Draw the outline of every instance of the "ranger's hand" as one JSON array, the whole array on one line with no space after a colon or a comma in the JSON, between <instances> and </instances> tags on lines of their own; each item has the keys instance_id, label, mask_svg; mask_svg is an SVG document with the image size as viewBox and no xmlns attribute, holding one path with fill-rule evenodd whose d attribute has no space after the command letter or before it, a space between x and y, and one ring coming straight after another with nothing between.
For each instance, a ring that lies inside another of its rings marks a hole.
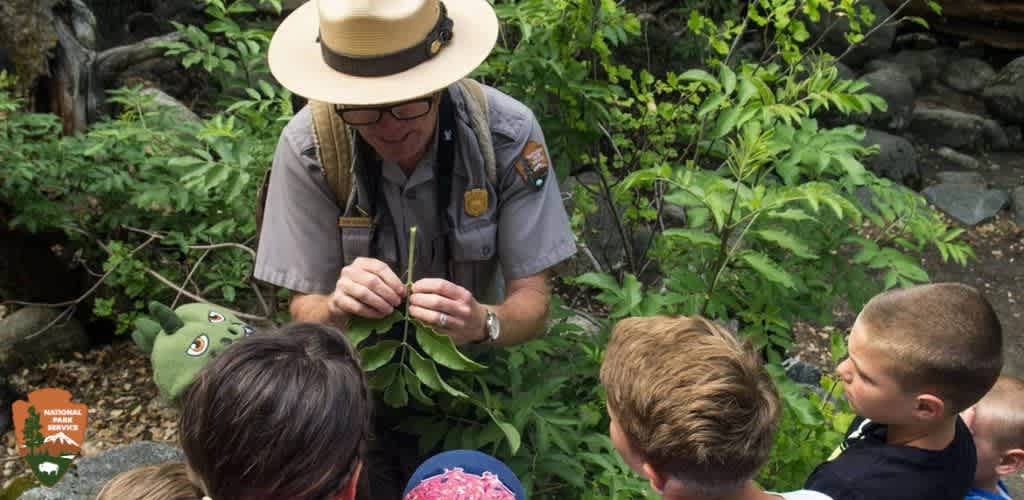
<instances>
[{"instance_id":1,"label":"ranger's hand","mask_svg":"<svg viewBox=\"0 0 1024 500\"><path fill-rule=\"evenodd\" d=\"M446 280L434 278L425 278L414 283L409 301L409 315L435 327L437 331L451 337L456 345L460 345L486 339L486 309L476 301L470 292L464 288Z\"/></svg>"},{"instance_id":2,"label":"ranger's hand","mask_svg":"<svg viewBox=\"0 0 1024 500\"><path fill-rule=\"evenodd\" d=\"M370 258L358 258L342 269L334 291L331 295L328 305L331 314L345 318L356 316L378 319L388 315L399 305L406 294L405 286L389 266L382 261Z\"/></svg>"}]
</instances>

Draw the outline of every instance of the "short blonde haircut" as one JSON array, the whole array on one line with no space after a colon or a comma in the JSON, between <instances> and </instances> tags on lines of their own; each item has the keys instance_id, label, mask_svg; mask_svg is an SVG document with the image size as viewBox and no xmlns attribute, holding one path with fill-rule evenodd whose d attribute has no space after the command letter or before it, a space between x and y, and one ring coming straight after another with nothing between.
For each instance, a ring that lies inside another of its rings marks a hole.
<instances>
[{"instance_id":1,"label":"short blonde haircut","mask_svg":"<svg viewBox=\"0 0 1024 500\"><path fill-rule=\"evenodd\" d=\"M955 414L973 405L993 386L1003 366L1001 325L990 303L975 288L957 283L940 283L890 290L871 299L860 314L859 320L865 323L871 344L881 351L889 354L891 373L905 391L933 391L948 404L947 414Z\"/></svg>"},{"instance_id":2,"label":"short blonde haircut","mask_svg":"<svg viewBox=\"0 0 1024 500\"><path fill-rule=\"evenodd\" d=\"M696 494L719 495L738 488L754 476L768 458L781 411L777 392L758 355L748 343L742 343L723 328L701 317L658 317L624 319L615 326L600 373L601 380L607 391L609 410L635 449L659 472L675 478Z\"/></svg>"},{"instance_id":3,"label":"short blonde haircut","mask_svg":"<svg viewBox=\"0 0 1024 500\"><path fill-rule=\"evenodd\" d=\"M119 474L105 484L95 500L197 500L203 497L203 492L190 481L185 464L178 462L136 468Z\"/></svg>"},{"instance_id":4,"label":"short blonde haircut","mask_svg":"<svg viewBox=\"0 0 1024 500\"><path fill-rule=\"evenodd\" d=\"M975 408L975 418L984 420L991 430L993 443L1000 452L1013 449L1024 449L1024 381L1016 377L1003 375L997 381L993 387L977 404Z\"/></svg>"}]
</instances>

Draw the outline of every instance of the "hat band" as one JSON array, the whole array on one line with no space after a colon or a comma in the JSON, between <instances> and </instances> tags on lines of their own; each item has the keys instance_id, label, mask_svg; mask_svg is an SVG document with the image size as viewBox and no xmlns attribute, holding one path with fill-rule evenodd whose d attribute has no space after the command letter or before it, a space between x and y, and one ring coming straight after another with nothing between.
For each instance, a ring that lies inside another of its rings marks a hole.
<instances>
[{"instance_id":1,"label":"hat band","mask_svg":"<svg viewBox=\"0 0 1024 500\"><path fill-rule=\"evenodd\" d=\"M434 57L449 43L453 35L453 22L447 15L445 5L440 1L440 10L438 19L434 27L421 42L402 50L378 56L353 56L334 51L321 41L322 56L326 64L333 69L339 72L358 77L376 77L392 75L408 70Z\"/></svg>"}]
</instances>

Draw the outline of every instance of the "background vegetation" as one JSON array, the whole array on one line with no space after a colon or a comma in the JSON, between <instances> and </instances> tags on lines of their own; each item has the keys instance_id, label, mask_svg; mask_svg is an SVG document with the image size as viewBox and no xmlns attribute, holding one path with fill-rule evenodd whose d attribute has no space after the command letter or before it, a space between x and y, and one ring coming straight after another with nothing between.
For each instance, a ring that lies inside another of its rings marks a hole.
<instances>
[{"instance_id":1,"label":"background vegetation","mask_svg":"<svg viewBox=\"0 0 1024 500\"><path fill-rule=\"evenodd\" d=\"M863 131L855 127L826 128L816 119L824 112L846 114L884 108L886 102L864 92L865 83L841 80L827 55L817 53L807 27L825 12L841 13L851 22L850 42L861 40L872 14L852 0L717 2L682 0L668 11L686 34L674 45L652 44L650 26L637 17L644 5L603 0L503 0L495 5L503 24L497 50L474 76L526 102L541 120L561 179L579 173L570 202L574 227L583 242L597 213L610 211L624 255L611 263L581 255L581 274L567 278L553 309L552 326L547 336L517 348L479 353L475 364L418 330L398 344L375 341L373 324L360 325L364 359L388 404L410 408L406 430L419 436L420 449L478 447L509 462L536 498L632 498L652 495L645 483L627 471L610 444L598 371L611 324L620 317L654 314L701 314L738 325L738 331L762 349L786 405L773 456L758 478L766 488L794 489L834 447L850 419L827 376L820 394L787 380L780 363L793 344L792 326L798 319L828 324L837 303L856 309L878 290L928 280L916 257L929 246L962 264L972 253L918 196L865 170L860 161L874 149L862 145ZM15 208L11 224L31 231L62 230L77 244L99 283L87 293L97 316L114 318L123 333L151 299L172 303L202 299L230 305L250 321L285 321L280 294L252 281L255 194L282 127L293 114L292 96L272 81L264 61L272 24L246 0L207 0L207 25L179 27L184 40L165 45L168 54L210 75L202 120L192 123L159 106L137 86L111 92L120 112L80 135L62 138L56 117L25 112L9 78L0 89L0 154L6 161L0 183L0 201ZM751 37L765 41L757 54L737 49ZM835 358L844 356L843 340L833 341ZM670 207L683 216L668 220Z\"/></svg>"}]
</instances>

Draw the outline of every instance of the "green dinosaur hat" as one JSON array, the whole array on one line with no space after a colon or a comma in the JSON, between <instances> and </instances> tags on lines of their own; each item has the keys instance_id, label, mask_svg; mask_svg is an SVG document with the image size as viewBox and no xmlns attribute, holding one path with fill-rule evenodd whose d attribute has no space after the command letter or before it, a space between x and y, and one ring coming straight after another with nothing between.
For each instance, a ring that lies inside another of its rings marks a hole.
<instances>
[{"instance_id":1,"label":"green dinosaur hat","mask_svg":"<svg viewBox=\"0 0 1024 500\"><path fill-rule=\"evenodd\" d=\"M253 334L255 330L232 314L210 304L196 303L183 305L174 310L156 302L150 302L149 311L156 321L148 318L139 318L135 323L136 329L132 334L133 341L142 349L150 354L154 380L163 398L169 401L177 401L204 366L222 350L236 340Z\"/></svg>"}]
</instances>

